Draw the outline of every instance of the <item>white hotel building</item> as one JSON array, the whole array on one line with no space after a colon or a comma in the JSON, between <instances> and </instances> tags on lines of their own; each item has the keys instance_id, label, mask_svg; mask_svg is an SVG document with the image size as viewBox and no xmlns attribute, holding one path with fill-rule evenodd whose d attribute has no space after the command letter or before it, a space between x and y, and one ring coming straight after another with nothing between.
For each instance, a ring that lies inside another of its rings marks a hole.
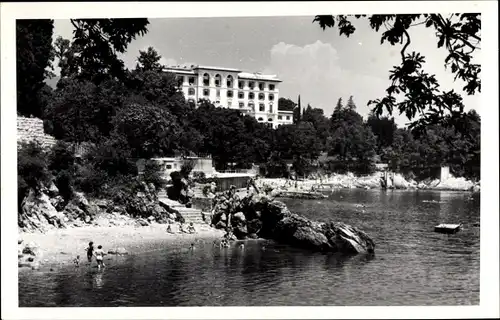
<instances>
[{"instance_id":1,"label":"white hotel building","mask_svg":"<svg viewBox=\"0 0 500 320\"><path fill-rule=\"evenodd\" d=\"M280 125L293 123L293 111L288 111L278 110L279 91L278 86L281 81L274 75L265 75L258 73L247 73L237 69L203 66L177 67L166 67L164 71L173 73L182 79L182 83L181 88L187 100L196 103L201 99L206 99L211 101L215 106L239 110L243 113L253 115L259 122L268 124L274 128Z\"/></svg>"}]
</instances>

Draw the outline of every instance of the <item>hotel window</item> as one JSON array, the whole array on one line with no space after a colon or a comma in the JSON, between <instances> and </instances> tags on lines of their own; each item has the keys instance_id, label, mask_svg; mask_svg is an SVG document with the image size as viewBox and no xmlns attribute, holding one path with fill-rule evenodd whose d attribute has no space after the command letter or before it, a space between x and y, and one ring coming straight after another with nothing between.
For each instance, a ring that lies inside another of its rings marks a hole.
<instances>
[{"instance_id":1,"label":"hotel window","mask_svg":"<svg viewBox=\"0 0 500 320\"><path fill-rule=\"evenodd\" d=\"M209 86L210 82L210 77L208 73L205 73L203 76L203 85L205 86Z\"/></svg>"},{"instance_id":2,"label":"hotel window","mask_svg":"<svg viewBox=\"0 0 500 320\"><path fill-rule=\"evenodd\" d=\"M249 100L250 99L254 99L255 98L255 94L252 92L251 91L248 95Z\"/></svg>"},{"instance_id":3,"label":"hotel window","mask_svg":"<svg viewBox=\"0 0 500 320\"><path fill-rule=\"evenodd\" d=\"M286 116L286 120L290 120L290 116Z\"/></svg>"},{"instance_id":4,"label":"hotel window","mask_svg":"<svg viewBox=\"0 0 500 320\"><path fill-rule=\"evenodd\" d=\"M273 121L272 118L268 118L268 122L272 122Z\"/></svg>"},{"instance_id":5,"label":"hotel window","mask_svg":"<svg viewBox=\"0 0 500 320\"><path fill-rule=\"evenodd\" d=\"M233 96L233 91L232 90L228 90L227 93L227 97L232 98Z\"/></svg>"},{"instance_id":6,"label":"hotel window","mask_svg":"<svg viewBox=\"0 0 500 320\"><path fill-rule=\"evenodd\" d=\"M239 81L238 84L238 88L240 89L244 89L244 86L245 82L243 81Z\"/></svg>"},{"instance_id":7,"label":"hotel window","mask_svg":"<svg viewBox=\"0 0 500 320\"><path fill-rule=\"evenodd\" d=\"M230 74L229 76L228 74L227 81L226 83L228 88L233 88L233 78Z\"/></svg>"},{"instance_id":8,"label":"hotel window","mask_svg":"<svg viewBox=\"0 0 500 320\"><path fill-rule=\"evenodd\" d=\"M260 84L259 82L259 90L262 91L264 90L265 86L265 84L261 82Z\"/></svg>"},{"instance_id":9,"label":"hotel window","mask_svg":"<svg viewBox=\"0 0 500 320\"><path fill-rule=\"evenodd\" d=\"M263 121L263 118L261 116L259 119L258 117L258 121Z\"/></svg>"},{"instance_id":10,"label":"hotel window","mask_svg":"<svg viewBox=\"0 0 500 320\"><path fill-rule=\"evenodd\" d=\"M193 99L188 99L188 103L193 104L195 104L195 100Z\"/></svg>"},{"instance_id":11,"label":"hotel window","mask_svg":"<svg viewBox=\"0 0 500 320\"><path fill-rule=\"evenodd\" d=\"M203 92L204 97L205 96L209 96L209 94L210 90L208 89L204 89Z\"/></svg>"},{"instance_id":12,"label":"hotel window","mask_svg":"<svg viewBox=\"0 0 500 320\"><path fill-rule=\"evenodd\" d=\"M216 87L220 87L221 85L221 76L218 74L216 74L215 77L215 85Z\"/></svg>"},{"instance_id":13,"label":"hotel window","mask_svg":"<svg viewBox=\"0 0 500 320\"><path fill-rule=\"evenodd\" d=\"M249 88L253 90L255 86L255 82L251 81L249 83Z\"/></svg>"},{"instance_id":14,"label":"hotel window","mask_svg":"<svg viewBox=\"0 0 500 320\"><path fill-rule=\"evenodd\" d=\"M274 101L274 95L273 94L269 94L269 99L270 101Z\"/></svg>"},{"instance_id":15,"label":"hotel window","mask_svg":"<svg viewBox=\"0 0 500 320\"><path fill-rule=\"evenodd\" d=\"M240 99L244 99L244 92L240 91L239 93L238 91L238 98Z\"/></svg>"},{"instance_id":16,"label":"hotel window","mask_svg":"<svg viewBox=\"0 0 500 320\"><path fill-rule=\"evenodd\" d=\"M172 165L171 164L167 164L166 167L168 169L172 169Z\"/></svg>"},{"instance_id":17,"label":"hotel window","mask_svg":"<svg viewBox=\"0 0 500 320\"><path fill-rule=\"evenodd\" d=\"M278 115L278 120L282 120L282 116L280 115Z\"/></svg>"},{"instance_id":18,"label":"hotel window","mask_svg":"<svg viewBox=\"0 0 500 320\"><path fill-rule=\"evenodd\" d=\"M189 88L188 91L188 95L195 95L195 89L193 88Z\"/></svg>"},{"instance_id":19,"label":"hotel window","mask_svg":"<svg viewBox=\"0 0 500 320\"><path fill-rule=\"evenodd\" d=\"M190 85L194 85L195 83L195 77L189 77L188 80L188 84Z\"/></svg>"},{"instance_id":20,"label":"hotel window","mask_svg":"<svg viewBox=\"0 0 500 320\"><path fill-rule=\"evenodd\" d=\"M269 89L270 91L274 91L275 89L275 85L273 84L269 84Z\"/></svg>"},{"instance_id":21,"label":"hotel window","mask_svg":"<svg viewBox=\"0 0 500 320\"><path fill-rule=\"evenodd\" d=\"M273 106L272 102L269 106L269 112L272 113L273 113Z\"/></svg>"},{"instance_id":22,"label":"hotel window","mask_svg":"<svg viewBox=\"0 0 500 320\"><path fill-rule=\"evenodd\" d=\"M260 105L259 103L259 110L260 112L264 112L265 110L265 106L262 102Z\"/></svg>"},{"instance_id":23,"label":"hotel window","mask_svg":"<svg viewBox=\"0 0 500 320\"><path fill-rule=\"evenodd\" d=\"M259 93L258 98L259 96L259 100L264 100L265 98L265 97L264 93Z\"/></svg>"},{"instance_id":24,"label":"hotel window","mask_svg":"<svg viewBox=\"0 0 500 320\"><path fill-rule=\"evenodd\" d=\"M239 105L240 108L244 108L244 103L242 102L240 102Z\"/></svg>"},{"instance_id":25,"label":"hotel window","mask_svg":"<svg viewBox=\"0 0 500 320\"><path fill-rule=\"evenodd\" d=\"M254 110L255 105L253 103L249 103L248 106L250 109Z\"/></svg>"},{"instance_id":26,"label":"hotel window","mask_svg":"<svg viewBox=\"0 0 500 320\"><path fill-rule=\"evenodd\" d=\"M220 97L220 91L218 88L216 91L216 97Z\"/></svg>"}]
</instances>

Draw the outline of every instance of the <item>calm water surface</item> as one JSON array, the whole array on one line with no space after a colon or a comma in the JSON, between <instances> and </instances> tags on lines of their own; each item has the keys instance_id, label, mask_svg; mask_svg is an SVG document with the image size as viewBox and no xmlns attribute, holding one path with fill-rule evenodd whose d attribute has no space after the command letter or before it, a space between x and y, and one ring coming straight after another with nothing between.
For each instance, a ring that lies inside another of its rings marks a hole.
<instances>
[{"instance_id":1,"label":"calm water surface","mask_svg":"<svg viewBox=\"0 0 500 320\"><path fill-rule=\"evenodd\" d=\"M242 306L397 305L479 305L479 227L473 225L479 222L479 196L460 192L343 190L334 192L326 200L283 200L291 210L317 220L339 220L361 228L373 238L377 245L374 256L361 255L350 257L313 253L263 241L247 241L244 250L234 247L226 249L213 248L211 244L199 245L194 252L165 248L111 259L103 272L91 267L69 268L52 272L20 272L19 277L19 299L21 307L38 306ZM432 232L437 223L464 223L464 230L454 235L444 235ZM354 204L363 204L366 208L357 208Z\"/></svg>"}]
</instances>

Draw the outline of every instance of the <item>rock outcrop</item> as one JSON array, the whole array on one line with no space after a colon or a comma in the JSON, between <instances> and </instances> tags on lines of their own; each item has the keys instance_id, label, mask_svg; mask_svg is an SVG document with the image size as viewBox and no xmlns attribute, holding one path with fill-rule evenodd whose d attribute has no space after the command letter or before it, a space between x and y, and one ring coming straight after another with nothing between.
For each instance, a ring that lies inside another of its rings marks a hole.
<instances>
[{"instance_id":1,"label":"rock outcrop","mask_svg":"<svg viewBox=\"0 0 500 320\"><path fill-rule=\"evenodd\" d=\"M20 212L18 215L18 226L24 231L34 231L39 230L44 232L52 228L66 228L65 215L62 213L57 211L51 202L49 197L47 194L30 190L28 196L26 196L21 205Z\"/></svg>"},{"instance_id":2,"label":"rock outcrop","mask_svg":"<svg viewBox=\"0 0 500 320\"><path fill-rule=\"evenodd\" d=\"M317 251L330 252L339 252L348 254L367 253L374 253L375 245L372 239L362 231L356 228L340 222L316 222L294 213L290 212L283 202L273 200L262 194L249 195L240 199L229 192L218 194L214 199L215 205L212 220L212 226L226 229L228 234L233 234L239 239L254 238L258 237L274 240L278 242Z\"/></svg>"}]
</instances>

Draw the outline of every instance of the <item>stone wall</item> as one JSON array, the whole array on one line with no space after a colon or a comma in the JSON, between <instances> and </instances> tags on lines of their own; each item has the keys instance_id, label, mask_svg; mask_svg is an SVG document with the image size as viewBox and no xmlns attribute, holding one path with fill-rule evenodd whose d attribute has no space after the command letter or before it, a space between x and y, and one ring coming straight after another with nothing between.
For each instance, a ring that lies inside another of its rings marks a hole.
<instances>
[{"instance_id":1,"label":"stone wall","mask_svg":"<svg viewBox=\"0 0 500 320\"><path fill-rule=\"evenodd\" d=\"M46 148L50 148L56 143L56 139L53 137L44 133L43 123L43 119L33 118L17 117L17 136L18 148L21 142L37 141L41 143L42 147Z\"/></svg>"}]
</instances>

